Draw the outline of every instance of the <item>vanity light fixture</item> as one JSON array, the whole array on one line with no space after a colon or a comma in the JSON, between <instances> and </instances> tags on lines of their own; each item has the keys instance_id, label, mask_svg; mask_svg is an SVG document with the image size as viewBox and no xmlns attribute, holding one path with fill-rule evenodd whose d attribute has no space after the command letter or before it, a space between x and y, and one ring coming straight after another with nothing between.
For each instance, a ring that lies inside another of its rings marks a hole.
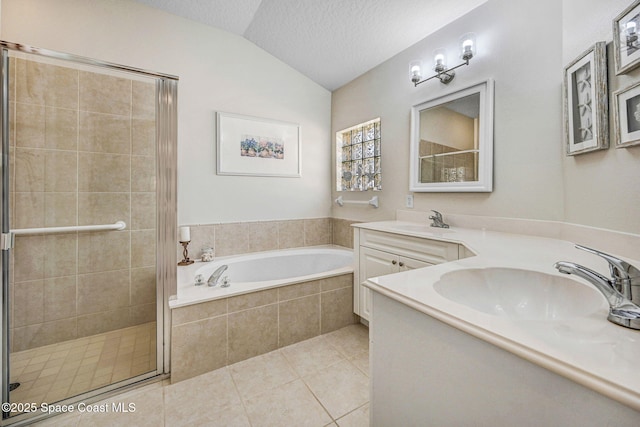
<instances>
[{"instance_id":1,"label":"vanity light fixture","mask_svg":"<svg viewBox=\"0 0 640 427\"><path fill-rule=\"evenodd\" d=\"M422 79L422 65L420 61L413 61L410 65L410 77L415 86L437 77L442 83L447 84L452 81L455 76L454 70L464 65L469 65L469 61L476 54L476 42L474 33L465 33L460 39L460 57L464 62L448 69L446 62L447 57L446 50L442 48L434 51L434 70L436 74L428 78Z\"/></svg>"}]
</instances>

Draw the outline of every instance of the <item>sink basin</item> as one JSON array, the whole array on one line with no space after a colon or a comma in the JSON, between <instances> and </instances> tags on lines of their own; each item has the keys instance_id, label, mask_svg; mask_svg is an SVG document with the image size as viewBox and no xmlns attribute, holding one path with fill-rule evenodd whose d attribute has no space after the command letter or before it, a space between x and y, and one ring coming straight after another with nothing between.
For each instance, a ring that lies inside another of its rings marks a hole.
<instances>
[{"instance_id":1,"label":"sink basin","mask_svg":"<svg viewBox=\"0 0 640 427\"><path fill-rule=\"evenodd\" d=\"M487 314L519 320L560 320L586 316L598 310L607 310L607 302L598 291L573 279L527 270L503 268L484 268L460 270L446 273L434 285L434 289L442 296L450 300Z\"/></svg>"}]
</instances>

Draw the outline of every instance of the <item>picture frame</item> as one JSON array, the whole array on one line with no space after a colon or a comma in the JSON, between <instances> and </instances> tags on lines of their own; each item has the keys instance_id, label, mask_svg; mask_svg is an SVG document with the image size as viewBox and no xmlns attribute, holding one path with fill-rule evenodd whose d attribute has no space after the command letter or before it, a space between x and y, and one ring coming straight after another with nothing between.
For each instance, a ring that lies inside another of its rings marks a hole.
<instances>
[{"instance_id":1,"label":"picture frame","mask_svg":"<svg viewBox=\"0 0 640 427\"><path fill-rule=\"evenodd\" d=\"M624 74L640 65L640 0L635 0L632 4L619 14L613 21L613 46L615 70L616 75Z\"/></svg>"},{"instance_id":2,"label":"picture frame","mask_svg":"<svg viewBox=\"0 0 640 427\"><path fill-rule=\"evenodd\" d=\"M216 112L216 119L216 162L218 175L231 175L277 177L301 177L301 166L300 125L293 123L230 113Z\"/></svg>"},{"instance_id":3,"label":"picture frame","mask_svg":"<svg viewBox=\"0 0 640 427\"><path fill-rule=\"evenodd\" d=\"M564 68L563 91L563 104L566 155L575 155L609 148L608 115L608 105L606 51L606 42L597 42Z\"/></svg>"},{"instance_id":4,"label":"picture frame","mask_svg":"<svg viewBox=\"0 0 640 427\"><path fill-rule=\"evenodd\" d=\"M614 124L616 143L616 148L628 147L633 146L640 145L640 81L629 86L612 93L613 99Z\"/></svg>"}]
</instances>

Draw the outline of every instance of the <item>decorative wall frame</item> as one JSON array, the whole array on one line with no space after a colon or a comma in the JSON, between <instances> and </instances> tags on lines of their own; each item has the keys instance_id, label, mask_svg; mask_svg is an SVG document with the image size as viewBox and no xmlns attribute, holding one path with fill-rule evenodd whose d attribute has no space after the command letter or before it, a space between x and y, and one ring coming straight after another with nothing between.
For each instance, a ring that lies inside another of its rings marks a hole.
<instances>
[{"instance_id":1,"label":"decorative wall frame","mask_svg":"<svg viewBox=\"0 0 640 427\"><path fill-rule=\"evenodd\" d=\"M301 177L301 161L300 128L298 124L235 114L217 112L217 175L236 175L282 177Z\"/></svg>"},{"instance_id":2,"label":"decorative wall frame","mask_svg":"<svg viewBox=\"0 0 640 427\"><path fill-rule=\"evenodd\" d=\"M640 65L640 40L638 32L640 29L640 0L636 0L613 20L613 43L615 70L616 75L624 74Z\"/></svg>"},{"instance_id":3,"label":"decorative wall frame","mask_svg":"<svg viewBox=\"0 0 640 427\"><path fill-rule=\"evenodd\" d=\"M640 145L640 81L628 87L617 91L613 93L613 102L614 124L616 143L616 148Z\"/></svg>"},{"instance_id":4,"label":"decorative wall frame","mask_svg":"<svg viewBox=\"0 0 640 427\"><path fill-rule=\"evenodd\" d=\"M608 102L606 60L606 42L598 42L564 68L563 97L564 110L565 142L567 155L574 155L609 148L608 118Z\"/></svg>"}]
</instances>

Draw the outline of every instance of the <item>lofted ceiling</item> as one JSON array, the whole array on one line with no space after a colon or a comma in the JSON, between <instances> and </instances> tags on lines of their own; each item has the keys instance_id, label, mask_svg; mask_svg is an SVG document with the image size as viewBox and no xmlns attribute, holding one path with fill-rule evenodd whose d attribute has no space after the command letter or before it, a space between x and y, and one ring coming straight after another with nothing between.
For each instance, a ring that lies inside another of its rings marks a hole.
<instances>
[{"instance_id":1,"label":"lofted ceiling","mask_svg":"<svg viewBox=\"0 0 640 427\"><path fill-rule=\"evenodd\" d=\"M135 0L141 3L196 21L240 35L247 39L327 89L333 91L412 45L488 0L452 0L445 2L441 0L179 0Z\"/></svg>"}]
</instances>

